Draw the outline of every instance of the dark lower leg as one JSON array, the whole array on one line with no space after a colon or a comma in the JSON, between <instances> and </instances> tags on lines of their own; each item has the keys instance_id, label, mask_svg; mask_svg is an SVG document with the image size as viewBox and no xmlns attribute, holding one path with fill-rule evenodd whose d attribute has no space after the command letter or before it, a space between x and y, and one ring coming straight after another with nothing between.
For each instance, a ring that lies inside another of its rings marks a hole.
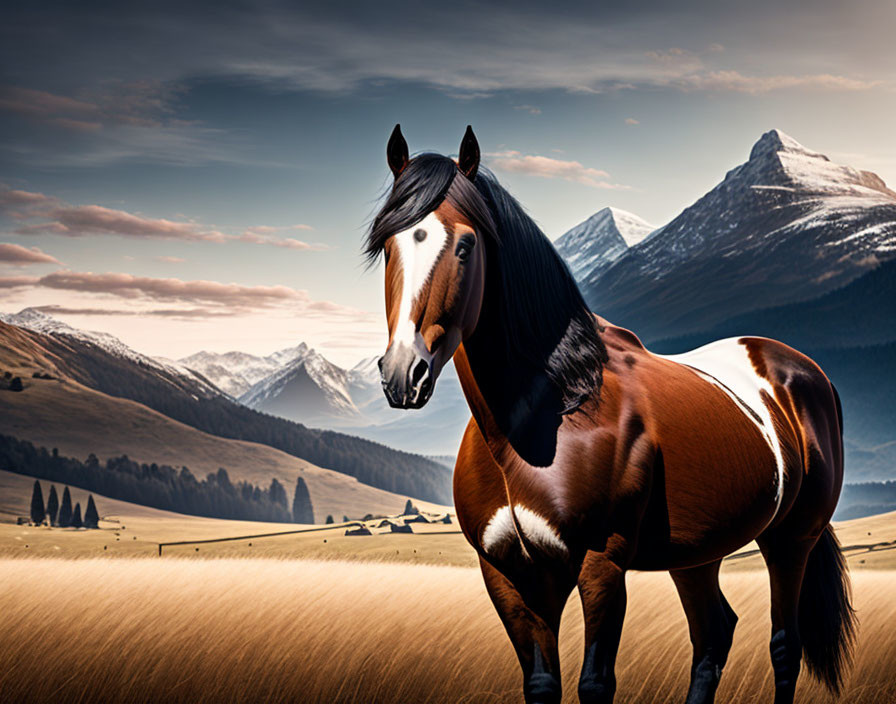
<instances>
[{"instance_id":1,"label":"dark lower leg","mask_svg":"<svg viewBox=\"0 0 896 704\"><path fill-rule=\"evenodd\" d=\"M687 616L693 651L690 684L686 702L690 704L709 704L714 701L715 695L730 649L737 616L719 589L718 576L720 562L695 568L671 572Z\"/></svg>"},{"instance_id":2,"label":"dark lower leg","mask_svg":"<svg viewBox=\"0 0 896 704\"><path fill-rule=\"evenodd\" d=\"M585 619L585 655L578 688L579 700L584 704L608 704L613 701L616 689L615 664L626 606L626 596L624 580L624 571L598 553L588 553L579 578L579 587Z\"/></svg>"},{"instance_id":3,"label":"dark lower leg","mask_svg":"<svg viewBox=\"0 0 896 704\"><path fill-rule=\"evenodd\" d=\"M523 690L526 704L559 704L562 695L557 637L562 610L571 589L559 589L548 578L536 588L523 590L528 598L506 577L489 563L481 560L481 566L487 589L517 654L523 673Z\"/></svg>"}]
</instances>

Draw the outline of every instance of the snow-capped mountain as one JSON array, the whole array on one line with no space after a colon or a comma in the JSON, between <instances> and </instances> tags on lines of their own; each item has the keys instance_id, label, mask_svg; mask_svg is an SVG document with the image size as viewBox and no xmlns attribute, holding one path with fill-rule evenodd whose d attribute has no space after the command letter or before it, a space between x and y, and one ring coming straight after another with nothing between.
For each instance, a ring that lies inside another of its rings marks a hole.
<instances>
[{"instance_id":1,"label":"snow-capped mountain","mask_svg":"<svg viewBox=\"0 0 896 704\"><path fill-rule=\"evenodd\" d=\"M15 314L0 314L0 321L12 325L58 338L72 338L81 343L97 347L112 355L141 365L164 375L174 375L184 383L205 395L220 395L220 390L203 375L177 362L150 357L136 351L111 334L75 328L35 308L26 308Z\"/></svg>"},{"instance_id":2,"label":"snow-capped mountain","mask_svg":"<svg viewBox=\"0 0 896 704\"><path fill-rule=\"evenodd\" d=\"M607 207L599 211L583 222L568 231L554 242L555 247L568 263L573 274L577 278L588 275L610 264L630 248L641 242L656 228L633 214L617 208Z\"/></svg>"},{"instance_id":3,"label":"snow-capped mountain","mask_svg":"<svg viewBox=\"0 0 896 704\"><path fill-rule=\"evenodd\" d=\"M212 381L221 389L235 398L245 394L252 386L268 376L278 371L286 364L308 352L307 346L303 343L298 346L284 349L267 356L259 356L237 351L218 353L202 351L181 359L176 362L196 371Z\"/></svg>"},{"instance_id":4,"label":"snow-capped mountain","mask_svg":"<svg viewBox=\"0 0 896 704\"><path fill-rule=\"evenodd\" d=\"M331 363L316 351L303 345L295 349L299 355L250 387L239 399L244 405L304 423L314 423L336 420L345 421L358 416L358 411L348 390L349 372Z\"/></svg>"},{"instance_id":5,"label":"snow-capped mountain","mask_svg":"<svg viewBox=\"0 0 896 704\"><path fill-rule=\"evenodd\" d=\"M577 276L590 308L614 322L629 327L647 341L686 334L747 311L816 297L841 286L896 254L896 194L875 174L835 164L825 156L804 147L777 129L764 134L753 147L748 161L728 172L723 181L673 220L621 254L610 264Z\"/></svg>"}]
</instances>

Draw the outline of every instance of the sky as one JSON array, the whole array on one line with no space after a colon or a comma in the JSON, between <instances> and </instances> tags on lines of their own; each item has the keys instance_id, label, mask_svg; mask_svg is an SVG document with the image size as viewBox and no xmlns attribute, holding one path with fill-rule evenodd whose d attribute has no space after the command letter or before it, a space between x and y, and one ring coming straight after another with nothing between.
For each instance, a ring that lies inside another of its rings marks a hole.
<instances>
[{"instance_id":1,"label":"sky","mask_svg":"<svg viewBox=\"0 0 896 704\"><path fill-rule=\"evenodd\" d=\"M473 124L487 165L553 239L606 205L623 208L659 226L671 219L744 161L760 134L775 127L837 161L876 172L892 186L896 181L896 53L892 41L896 4L889 0L737 2L435 3L383 2L228 3L3 3L0 25L0 312L34 306L76 327L110 332L145 354L177 358L202 350L267 353L305 341L336 363L348 366L383 349L386 337L381 267L365 270L361 249L366 228L390 182L384 147L394 124L400 123L411 150L455 154L466 124Z\"/></svg>"}]
</instances>

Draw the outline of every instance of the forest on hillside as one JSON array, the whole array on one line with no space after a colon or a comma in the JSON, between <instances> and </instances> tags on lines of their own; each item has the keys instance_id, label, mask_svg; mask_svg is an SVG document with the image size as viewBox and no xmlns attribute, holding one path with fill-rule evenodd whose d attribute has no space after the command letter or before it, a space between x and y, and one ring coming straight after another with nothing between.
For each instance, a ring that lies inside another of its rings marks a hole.
<instances>
[{"instance_id":1,"label":"forest on hillside","mask_svg":"<svg viewBox=\"0 0 896 704\"><path fill-rule=\"evenodd\" d=\"M127 398L143 404L169 417L208 433L222 437L265 444L320 466L352 476L366 484L392 492L444 504L452 503L451 470L424 457L396 450L374 442L336 432L308 428L304 425L259 412L237 403L225 396L209 394L198 385L192 388L187 380L137 362L117 357L96 346L66 335L41 336L41 340L58 359L57 367L85 385L112 396Z\"/></svg>"},{"instance_id":2,"label":"forest on hillside","mask_svg":"<svg viewBox=\"0 0 896 704\"><path fill-rule=\"evenodd\" d=\"M0 469L78 487L107 497L160 509L192 515L215 518L275 522L293 522L294 516L289 508L286 490L275 477L266 489L244 481L233 484L224 467L200 480L186 466L178 469L166 465L142 464L123 456L109 459L103 464L93 453L84 461L59 455L55 449L50 450L10 436L0 435ZM300 505L312 511L304 483L300 480L300 493L305 490ZM303 513L299 518L304 523L314 522Z\"/></svg>"}]
</instances>

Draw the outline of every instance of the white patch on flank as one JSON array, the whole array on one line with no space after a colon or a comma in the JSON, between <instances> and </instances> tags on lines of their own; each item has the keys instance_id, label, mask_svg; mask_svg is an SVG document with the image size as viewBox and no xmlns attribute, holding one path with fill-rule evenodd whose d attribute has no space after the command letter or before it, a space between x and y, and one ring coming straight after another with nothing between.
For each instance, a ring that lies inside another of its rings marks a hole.
<instances>
[{"instance_id":1,"label":"white patch on flank","mask_svg":"<svg viewBox=\"0 0 896 704\"><path fill-rule=\"evenodd\" d=\"M703 378L725 392L750 421L754 423L761 432L772 452L777 466L777 487L775 516L780 508L783 496L784 478L784 461L779 440L769 411L762 399L760 391L764 391L774 399L774 391L768 380L757 374L750 360L746 347L740 343L740 338L731 338L717 341L683 354L658 356L691 367ZM753 413L743 409L745 404Z\"/></svg>"},{"instance_id":2,"label":"white patch on flank","mask_svg":"<svg viewBox=\"0 0 896 704\"><path fill-rule=\"evenodd\" d=\"M514 513L520 528L526 539L531 545L543 552L564 557L568 555L567 547L552 526L540 515L520 504L515 504ZM482 545L485 551L498 557L504 556L509 548L518 538L509 506L503 506L497 510L488 523L482 533Z\"/></svg>"},{"instance_id":3,"label":"white patch on flank","mask_svg":"<svg viewBox=\"0 0 896 704\"><path fill-rule=\"evenodd\" d=\"M430 276L439 257L448 235L444 226L434 213L430 213L423 220L411 227L395 235L395 241L402 269L403 282L401 298L394 337L395 342L414 346L416 335L416 323L410 318L414 303ZM421 228L428 234L422 242L415 240L414 233Z\"/></svg>"}]
</instances>

